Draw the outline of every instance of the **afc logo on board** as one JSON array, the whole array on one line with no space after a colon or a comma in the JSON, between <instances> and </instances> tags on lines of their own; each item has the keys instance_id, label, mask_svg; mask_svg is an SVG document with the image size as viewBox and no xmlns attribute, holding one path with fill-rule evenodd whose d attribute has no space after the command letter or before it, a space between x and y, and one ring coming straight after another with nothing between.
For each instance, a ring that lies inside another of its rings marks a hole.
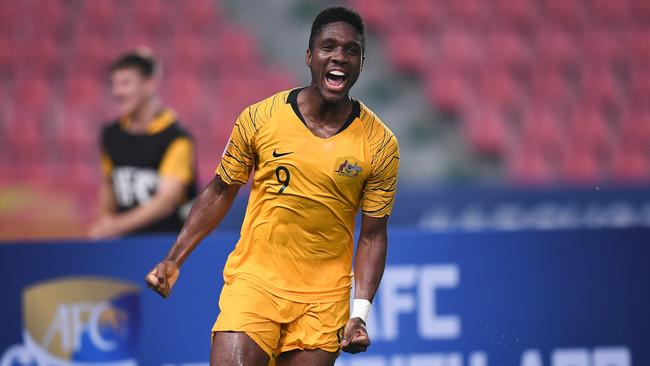
<instances>
[{"instance_id":1,"label":"afc logo on board","mask_svg":"<svg viewBox=\"0 0 650 366\"><path fill-rule=\"evenodd\" d=\"M139 288L132 284L107 278L87 277L75 277L39 283L26 289L23 294L23 344L10 347L0 356L0 366L73 366L88 365L133 366L137 365L136 356L140 301Z\"/></svg>"}]
</instances>

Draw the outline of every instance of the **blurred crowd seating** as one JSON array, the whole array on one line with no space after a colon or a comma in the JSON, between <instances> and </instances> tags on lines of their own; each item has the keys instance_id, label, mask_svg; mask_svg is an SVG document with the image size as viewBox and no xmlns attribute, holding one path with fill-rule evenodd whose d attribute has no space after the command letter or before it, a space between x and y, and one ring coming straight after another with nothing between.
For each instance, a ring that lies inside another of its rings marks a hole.
<instances>
[{"instance_id":1,"label":"blurred crowd seating","mask_svg":"<svg viewBox=\"0 0 650 366\"><path fill-rule=\"evenodd\" d=\"M638 184L650 181L650 163L648 157L650 139L650 0L412 0L395 2L390 0L351 0L350 4L361 12L372 31L382 39L386 55L397 68L423 81L423 92L438 111L459 122L465 137L477 153L503 160L511 181L529 184L567 183L586 184L605 182Z\"/></svg>"},{"instance_id":2,"label":"blurred crowd seating","mask_svg":"<svg viewBox=\"0 0 650 366\"><path fill-rule=\"evenodd\" d=\"M237 115L243 107L270 94L294 85L292 76L262 60L260 47L244 27L224 19L222 5L212 0L165 1L161 0L20 0L0 2L0 185L14 183L33 183L39 186L65 187L82 199L79 204L85 209L94 210L92 204L100 177L98 161L98 136L103 124L114 118L108 86L107 67L120 53L143 45L151 47L163 63L162 96L165 103L175 109L198 141L199 175L203 184L210 178Z\"/></svg>"},{"instance_id":3,"label":"blurred crowd seating","mask_svg":"<svg viewBox=\"0 0 650 366\"><path fill-rule=\"evenodd\" d=\"M586 184L619 183L643 184L650 181L650 1L644 0L384 0L348 0L363 15L372 33L380 37L384 54L397 69L419 81L424 95L438 113L457 123L467 142L479 155L504 163L509 182L529 184L569 183ZM47 208L46 219L62 229L61 217L71 217L75 224L62 231L61 237L82 230L77 221L92 218L94 197L100 179L97 141L102 124L115 117L108 92L107 65L122 52L143 45L151 47L165 65L162 90L164 102L175 109L197 139L200 182L209 180L237 113L246 105L279 90L294 86L294 76L263 58L262 49L246 27L228 20L226 7L217 0L18 0L0 2L0 199L0 221L8 224L0 230L5 233ZM15 231L15 237L24 236L29 227ZM8 211L16 220L5 220Z\"/></svg>"}]
</instances>

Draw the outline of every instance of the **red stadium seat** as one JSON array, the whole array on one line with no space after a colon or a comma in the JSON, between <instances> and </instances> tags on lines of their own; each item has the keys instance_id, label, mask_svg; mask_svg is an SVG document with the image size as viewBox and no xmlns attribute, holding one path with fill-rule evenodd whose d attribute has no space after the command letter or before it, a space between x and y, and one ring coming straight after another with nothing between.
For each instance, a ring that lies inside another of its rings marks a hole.
<instances>
[{"instance_id":1,"label":"red stadium seat","mask_svg":"<svg viewBox=\"0 0 650 366\"><path fill-rule=\"evenodd\" d=\"M462 74L448 70L437 70L435 74L430 77L427 82L427 92L433 104L438 108L444 111L451 112L458 112L465 101L468 100L470 89L466 84Z\"/></svg>"},{"instance_id":2,"label":"red stadium seat","mask_svg":"<svg viewBox=\"0 0 650 366\"><path fill-rule=\"evenodd\" d=\"M503 70L495 69L493 70L484 70L481 76L480 89L480 95L482 95L482 99L500 111L508 110L520 105L524 102L524 92L520 84L509 73Z\"/></svg>"},{"instance_id":3,"label":"red stadium seat","mask_svg":"<svg viewBox=\"0 0 650 366\"><path fill-rule=\"evenodd\" d=\"M649 23L650 25L650 2L643 0L627 0L630 1L630 10L632 14L632 25L639 28L646 28Z\"/></svg>"},{"instance_id":4,"label":"red stadium seat","mask_svg":"<svg viewBox=\"0 0 650 366\"><path fill-rule=\"evenodd\" d=\"M486 72L496 69L505 69L513 75L521 79L528 76L534 63L532 50L525 38L513 32L508 32L494 31L489 34L487 42L486 57L484 57L484 67Z\"/></svg>"},{"instance_id":5,"label":"red stadium seat","mask_svg":"<svg viewBox=\"0 0 650 366\"><path fill-rule=\"evenodd\" d=\"M45 80L34 78L35 79L21 80L17 84L15 90L14 111L28 110L39 115L43 115L51 103L54 95L53 91Z\"/></svg>"},{"instance_id":6,"label":"red stadium seat","mask_svg":"<svg viewBox=\"0 0 650 366\"><path fill-rule=\"evenodd\" d=\"M208 0L188 0L180 3L179 19L177 26L181 26L190 30L196 34L213 34L213 31L218 28L220 20L219 9L217 5L218 1Z\"/></svg>"},{"instance_id":7,"label":"red stadium seat","mask_svg":"<svg viewBox=\"0 0 650 366\"><path fill-rule=\"evenodd\" d=\"M440 29L446 20L445 1L425 0L411 0L407 6L400 6L399 9L406 20L407 27L422 32L426 32L431 30ZM404 29L405 27L396 27L396 30ZM394 6L395 6L395 2L390 2Z\"/></svg>"},{"instance_id":8,"label":"red stadium seat","mask_svg":"<svg viewBox=\"0 0 650 366\"><path fill-rule=\"evenodd\" d=\"M171 14L168 14L167 9L168 7L165 1L159 0L133 0L132 4L133 20L135 20L131 23L141 30L143 30L158 37L164 34L171 35L172 30L170 26L174 21Z\"/></svg>"},{"instance_id":9,"label":"red stadium seat","mask_svg":"<svg viewBox=\"0 0 650 366\"><path fill-rule=\"evenodd\" d=\"M539 16L539 5L537 2L526 0L498 0L496 3L498 18L506 21L510 28L515 29L529 30L534 27L534 24Z\"/></svg>"},{"instance_id":10,"label":"red stadium seat","mask_svg":"<svg viewBox=\"0 0 650 366\"><path fill-rule=\"evenodd\" d=\"M29 109L16 110L10 122L9 129L5 138L9 145L10 155L18 159L23 159L29 161L38 161L43 155L43 151L46 146L43 142L42 129L44 125L43 114L37 113Z\"/></svg>"},{"instance_id":11,"label":"red stadium seat","mask_svg":"<svg viewBox=\"0 0 650 366\"><path fill-rule=\"evenodd\" d=\"M409 31L405 29L404 31L396 32L391 33L386 39L387 52L386 53L395 66L400 70L415 74L420 74L426 72L430 57L428 57L427 51L431 49L427 44L426 40L421 37L418 31Z\"/></svg>"},{"instance_id":12,"label":"red stadium seat","mask_svg":"<svg viewBox=\"0 0 650 366\"><path fill-rule=\"evenodd\" d=\"M556 116L548 109L540 108L528 111L525 115L522 121L521 132L520 138L523 143L536 149L540 149L545 151L558 153L561 149L565 142L566 133L562 130L562 126Z\"/></svg>"},{"instance_id":13,"label":"red stadium seat","mask_svg":"<svg viewBox=\"0 0 650 366\"><path fill-rule=\"evenodd\" d=\"M18 57L16 64L16 72L21 75L30 75L33 77L43 77L48 78L60 74L63 68L61 61L60 48L57 40L48 36L39 36L41 37L29 38L22 42L19 50L16 55Z\"/></svg>"},{"instance_id":14,"label":"red stadium seat","mask_svg":"<svg viewBox=\"0 0 650 366\"><path fill-rule=\"evenodd\" d=\"M611 159L611 173L615 182L624 183L646 183L650 182L650 164L645 149L641 149L635 146L630 146L623 143L618 146L614 152Z\"/></svg>"},{"instance_id":15,"label":"red stadium seat","mask_svg":"<svg viewBox=\"0 0 650 366\"><path fill-rule=\"evenodd\" d=\"M375 32L386 32L394 28L398 28L395 15L396 6L394 2L389 0L351 0L351 6L357 10L362 15L367 26Z\"/></svg>"},{"instance_id":16,"label":"red stadium seat","mask_svg":"<svg viewBox=\"0 0 650 366\"><path fill-rule=\"evenodd\" d=\"M228 58L219 56L212 60L219 71L227 73L234 73L247 74L253 71L259 65L260 61L259 50L253 38L244 30L235 26L230 26L222 29L218 36L217 41L222 49L228 50Z\"/></svg>"},{"instance_id":17,"label":"red stadium seat","mask_svg":"<svg viewBox=\"0 0 650 366\"><path fill-rule=\"evenodd\" d=\"M642 150L646 150L650 148L650 111L642 109L632 109L623 120L620 126L620 132L621 140L619 144ZM647 105L643 107L647 109Z\"/></svg>"},{"instance_id":18,"label":"red stadium seat","mask_svg":"<svg viewBox=\"0 0 650 366\"><path fill-rule=\"evenodd\" d=\"M545 18L546 22L550 21L555 24L574 29L580 29L585 25L588 14L584 1L549 0L545 0L544 3L548 17Z\"/></svg>"},{"instance_id":19,"label":"red stadium seat","mask_svg":"<svg viewBox=\"0 0 650 366\"><path fill-rule=\"evenodd\" d=\"M487 23L491 16L490 9L485 1L481 0L457 0L449 3L452 17L459 23L466 27L479 27Z\"/></svg>"},{"instance_id":20,"label":"red stadium seat","mask_svg":"<svg viewBox=\"0 0 650 366\"><path fill-rule=\"evenodd\" d=\"M197 116L197 111L204 110L207 100L207 96L203 91L201 82L194 78L186 78L180 78L168 79L164 81L162 97L166 104L171 105L178 112L182 119L194 120Z\"/></svg>"},{"instance_id":21,"label":"red stadium seat","mask_svg":"<svg viewBox=\"0 0 650 366\"><path fill-rule=\"evenodd\" d=\"M28 23L29 32L22 34L24 35L29 34L30 37L39 37L46 35L62 40L66 37L66 4L64 0L55 0L42 2L37 0L26 0L26 6L29 10L24 22Z\"/></svg>"},{"instance_id":22,"label":"red stadium seat","mask_svg":"<svg viewBox=\"0 0 650 366\"><path fill-rule=\"evenodd\" d=\"M530 145L523 144L508 152L507 159L508 174L511 182L523 185L538 185L547 184L554 181L553 168L549 162L544 156L542 151Z\"/></svg>"},{"instance_id":23,"label":"red stadium seat","mask_svg":"<svg viewBox=\"0 0 650 366\"><path fill-rule=\"evenodd\" d=\"M198 76L204 65L208 64L210 60L217 57L217 53L208 53L205 49L216 48L204 40L185 34L178 34L172 38L171 45L174 51L172 57L168 65L167 69L173 65L175 74L191 75Z\"/></svg>"},{"instance_id":24,"label":"red stadium seat","mask_svg":"<svg viewBox=\"0 0 650 366\"><path fill-rule=\"evenodd\" d=\"M19 57L16 51L17 48L15 43L7 37L0 37L0 77L8 76L11 75L15 76L16 71L16 67L18 63Z\"/></svg>"},{"instance_id":25,"label":"red stadium seat","mask_svg":"<svg viewBox=\"0 0 650 366\"><path fill-rule=\"evenodd\" d=\"M583 68L584 72L582 80L581 91L583 95L583 99L586 103L608 108L616 107L622 105L623 96L618 84L614 78L609 68L604 65L591 68Z\"/></svg>"},{"instance_id":26,"label":"red stadium seat","mask_svg":"<svg viewBox=\"0 0 650 366\"><path fill-rule=\"evenodd\" d=\"M637 66L632 72L630 89L628 93L630 97L628 99L629 107L633 110L640 108L647 105L650 98L650 69L645 69Z\"/></svg>"},{"instance_id":27,"label":"red stadium seat","mask_svg":"<svg viewBox=\"0 0 650 366\"><path fill-rule=\"evenodd\" d=\"M27 17L27 10L24 3L19 1L0 1L0 38L9 39L13 39L17 37L23 29L26 17Z\"/></svg>"},{"instance_id":28,"label":"red stadium seat","mask_svg":"<svg viewBox=\"0 0 650 366\"><path fill-rule=\"evenodd\" d=\"M470 32L463 31L455 29L451 29L441 34L440 45L440 54L436 55L437 61L446 63L463 70L467 72L477 71L482 65L485 59L484 50L484 43L481 35Z\"/></svg>"},{"instance_id":29,"label":"red stadium seat","mask_svg":"<svg viewBox=\"0 0 650 366\"><path fill-rule=\"evenodd\" d=\"M486 109L478 109L468 115L465 121L465 132L470 142L475 149L482 154L493 156L500 156L504 151L506 146L507 134L504 118L500 113Z\"/></svg>"},{"instance_id":30,"label":"red stadium seat","mask_svg":"<svg viewBox=\"0 0 650 366\"><path fill-rule=\"evenodd\" d=\"M72 60L68 65L75 67L68 70L72 74L83 74L91 76L98 77L105 75L108 65L116 56L112 47L106 47L112 44L109 38L98 35L90 34L79 34L74 43L72 55Z\"/></svg>"},{"instance_id":31,"label":"red stadium seat","mask_svg":"<svg viewBox=\"0 0 650 366\"><path fill-rule=\"evenodd\" d=\"M578 45L578 39L571 34L559 29L551 28L547 29L543 29L538 32L537 40L536 44L538 63L547 66L560 69L579 64L581 60Z\"/></svg>"},{"instance_id":32,"label":"red stadium seat","mask_svg":"<svg viewBox=\"0 0 650 366\"><path fill-rule=\"evenodd\" d=\"M95 78L73 77L65 79L64 95L65 105L69 108L87 112L96 111L101 109L100 106L102 94L102 89L106 88L106 84L102 83L100 79Z\"/></svg>"},{"instance_id":33,"label":"red stadium seat","mask_svg":"<svg viewBox=\"0 0 650 366\"><path fill-rule=\"evenodd\" d=\"M82 20L79 25L80 25L84 32L87 32L106 35L116 31L118 22L122 19L126 9L117 2L112 0L95 0L91 1L86 1L82 3L80 18Z\"/></svg>"},{"instance_id":34,"label":"red stadium seat","mask_svg":"<svg viewBox=\"0 0 650 366\"><path fill-rule=\"evenodd\" d=\"M647 29L635 32L631 35L630 49L629 50L632 54L633 60L636 67L645 69L650 70L650 30Z\"/></svg>"},{"instance_id":35,"label":"red stadium seat","mask_svg":"<svg viewBox=\"0 0 650 366\"><path fill-rule=\"evenodd\" d=\"M590 108L584 106L576 111L570 119L566 130L568 135L572 137L571 143L576 145L592 154L597 154L600 156L606 155L610 152L613 141L613 131L611 130L600 109Z\"/></svg>"},{"instance_id":36,"label":"red stadium seat","mask_svg":"<svg viewBox=\"0 0 650 366\"><path fill-rule=\"evenodd\" d=\"M562 168L564 179L571 183L584 184L597 183L602 177L597 157L591 150L578 146L567 147L562 162Z\"/></svg>"},{"instance_id":37,"label":"red stadium seat","mask_svg":"<svg viewBox=\"0 0 650 366\"><path fill-rule=\"evenodd\" d=\"M583 62L588 63L610 63L616 60L625 60L630 58L630 49L633 45L628 44L627 38L620 34L604 30L595 30L584 33L581 42L584 46Z\"/></svg>"},{"instance_id":38,"label":"red stadium seat","mask_svg":"<svg viewBox=\"0 0 650 366\"><path fill-rule=\"evenodd\" d=\"M268 94L274 94L282 90L287 90L294 87L297 83L294 75L278 67L271 66L267 71L264 80L265 89Z\"/></svg>"},{"instance_id":39,"label":"red stadium seat","mask_svg":"<svg viewBox=\"0 0 650 366\"><path fill-rule=\"evenodd\" d=\"M629 23L631 16L630 2L621 0L591 0L591 11L593 19L600 25L606 27L614 27L619 28Z\"/></svg>"},{"instance_id":40,"label":"red stadium seat","mask_svg":"<svg viewBox=\"0 0 650 366\"><path fill-rule=\"evenodd\" d=\"M575 89L563 75L556 70L550 70L542 68L533 70L531 84L532 97L535 102L559 102L572 104L577 100L576 96Z\"/></svg>"}]
</instances>

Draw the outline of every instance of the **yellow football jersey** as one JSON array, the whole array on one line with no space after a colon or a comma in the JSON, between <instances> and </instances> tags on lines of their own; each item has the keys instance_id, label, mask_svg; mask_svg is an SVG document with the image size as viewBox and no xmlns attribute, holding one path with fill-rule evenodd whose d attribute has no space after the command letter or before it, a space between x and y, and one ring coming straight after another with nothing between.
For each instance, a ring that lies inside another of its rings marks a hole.
<instances>
[{"instance_id":1,"label":"yellow football jersey","mask_svg":"<svg viewBox=\"0 0 650 366\"><path fill-rule=\"evenodd\" d=\"M307 127L297 105L297 96L301 89L282 92L245 109L238 118L216 173L227 183L245 184L253 170L253 183L239 242L229 256L224 269L224 279L227 284L240 276L259 283L275 295L297 302L323 302L340 300L349 296L352 266L354 219L360 207L366 216L384 217L390 214L394 200L399 160L399 150L396 137L367 107L355 100L352 113L340 131L330 138L316 137Z\"/></svg>"}]
</instances>

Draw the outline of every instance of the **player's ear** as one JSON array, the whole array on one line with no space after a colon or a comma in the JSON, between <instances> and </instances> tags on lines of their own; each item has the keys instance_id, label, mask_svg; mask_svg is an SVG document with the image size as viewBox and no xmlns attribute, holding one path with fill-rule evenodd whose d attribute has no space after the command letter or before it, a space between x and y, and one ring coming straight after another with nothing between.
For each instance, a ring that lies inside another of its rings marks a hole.
<instances>
[{"instance_id":1,"label":"player's ear","mask_svg":"<svg viewBox=\"0 0 650 366\"><path fill-rule=\"evenodd\" d=\"M311 50L309 47L306 52L306 64L309 68L311 65L312 55Z\"/></svg>"},{"instance_id":2,"label":"player's ear","mask_svg":"<svg viewBox=\"0 0 650 366\"><path fill-rule=\"evenodd\" d=\"M362 55L361 59L360 70L360 74L363 70L363 69L365 62L365 55Z\"/></svg>"}]
</instances>

